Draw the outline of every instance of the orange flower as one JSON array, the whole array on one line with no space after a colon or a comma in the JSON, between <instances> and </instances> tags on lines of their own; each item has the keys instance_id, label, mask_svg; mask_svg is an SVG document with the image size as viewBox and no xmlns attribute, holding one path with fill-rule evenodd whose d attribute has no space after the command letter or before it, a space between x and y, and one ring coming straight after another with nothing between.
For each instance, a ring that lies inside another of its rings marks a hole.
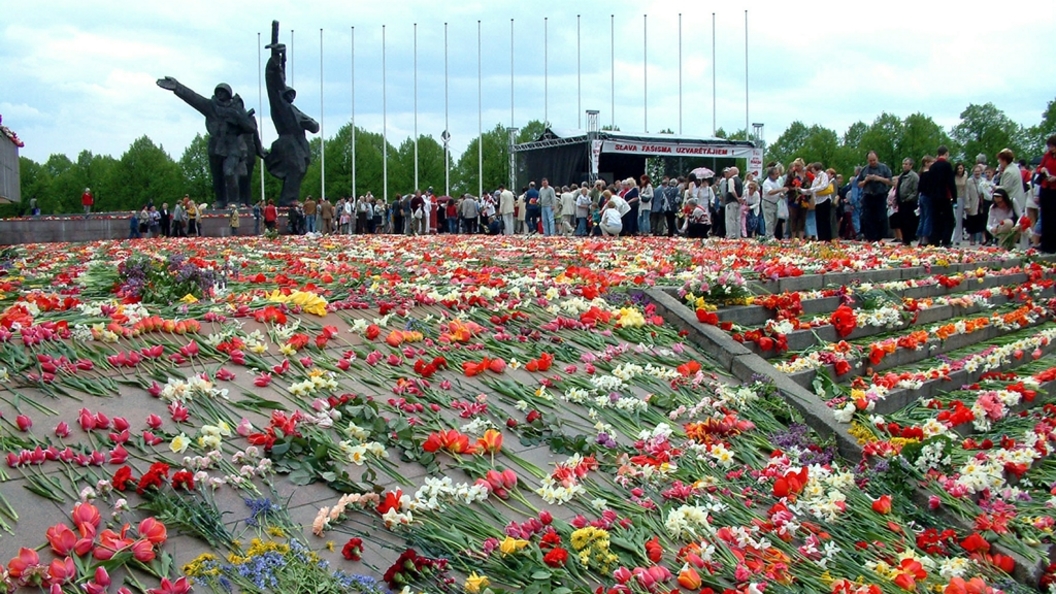
<instances>
[{"instance_id":1,"label":"orange flower","mask_svg":"<svg viewBox=\"0 0 1056 594\"><path fill-rule=\"evenodd\" d=\"M498 453L501 449L503 442L503 436L500 431L493 429L488 429L484 434L477 442L477 448L485 453L492 454Z\"/></svg>"},{"instance_id":2,"label":"orange flower","mask_svg":"<svg viewBox=\"0 0 1056 594\"><path fill-rule=\"evenodd\" d=\"M890 513L892 506L892 500L890 495L882 495L881 497L872 503L872 509L878 513L886 515Z\"/></svg>"},{"instance_id":3,"label":"orange flower","mask_svg":"<svg viewBox=\"0 0 1056 594\"><path fill-rule=\"evenodd\" d=\"M904 590L909 591L916 591L916 581L925 579L928 575L926 570L924 570L920 562L908 558L903 560L896 570L895 584Z\"/></svg>"},{"instance_id":4,"label":"orange flower","mask_svg":"<svg viewBox=\"0 0 1056 594\"><path fill-rule=\"evenodd\" d=\"M687 590L695 591L701 588L702 581L698 572L687 563L683 567L679 573L677 580L679 585L683 588Z\"/></svg>"}]
</instances>

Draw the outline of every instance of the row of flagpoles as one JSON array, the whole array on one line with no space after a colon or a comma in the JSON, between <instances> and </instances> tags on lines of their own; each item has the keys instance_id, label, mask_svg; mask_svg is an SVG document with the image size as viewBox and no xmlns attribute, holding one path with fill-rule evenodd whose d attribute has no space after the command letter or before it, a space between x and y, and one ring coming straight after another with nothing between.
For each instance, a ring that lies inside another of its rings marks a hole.
<instances>
[{"instance_id":1,"label":"row of flagpoles","mask_svg":"<svg viewBox=\"0 0 1056 594\"><path fill-rule=\"evenodd\" d=\"M446 21L444 27L444 131L442 135L445 166L445 195L450 195L448 28ZM418 139L418 27L413 23L413 105L414 189L419 187ZM351 31L351 108L352 140L351 144L352 196L358 196L356 184L355 99L356 60L355 26ZM325 119L323 81L323 29L319 28L320 120L322 196L326 196L325 179ZM648 131L648 15L643 15L643 133ZM386 26L382 24L382 131L383 145L387 148L387 87ZM682 14L678 13L678 132L682 135L683 119L683 91ZM576 35L577 39L576 59L577 77L577 127L582 125L581 15L577 15ZM610 102L610 124L615 127L615 15L610 15L610 57L611 63ZM716 47L716 12L712 14L712 135L717 131L717 78L715 65ZM514 59L515 21L510 18L510 128L515 128L515 63ZM477 20L478 92L478 138L482 138L482 24ZM548 81L549 49L548 18L544 17L544 121L549 126L549 86ZM744 10L745 46L745 130L747 135L749 128L748 27L748 11ZM261 36L257 33L258 59L258 119L263 117L263 93ZM291 28L288 61L290 85L294 87L294 30ZM483 142L478 142L478 196L483 194ZM387 150L383 150L383 198L388 200ZM264 168L261 166L261 196L264 197Z\"/></svg>"}]
</instances>

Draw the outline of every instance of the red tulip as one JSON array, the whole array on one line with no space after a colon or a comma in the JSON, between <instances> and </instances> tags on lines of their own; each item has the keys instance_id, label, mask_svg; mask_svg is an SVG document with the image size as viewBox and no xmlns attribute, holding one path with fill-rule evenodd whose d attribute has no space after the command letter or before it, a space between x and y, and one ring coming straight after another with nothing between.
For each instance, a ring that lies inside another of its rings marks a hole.
<instances>
[{"instance_id":1,"label":"red tulip","mask_svg":"<svg viewBox=\"0 0 1056 594\"><path fill-rule=\"evenodd\" d=\"M63 559L54 559L49 566L48 571L48 581L52 584L51 588L54 589L56 585L60 585L68 581L73 581L76 577L76 567L73 560L68 555Z\"/></svg>"},{"instance_id":2,"label":"red tulip","mask_svg":"<svg viewBox=\"0 0 1056 594\"><path fill-rule=\"evenodd\" d=\"M137 531L139 536L146 539L154 545L161 545L167 540L167 531L165 525L153 517L147 517L138 524Z\"/></svg>"},{"instance_id":3,"label":"red tulip","mask_svg":"<svg viewBox=\"0 0 1056 594\"><path fill-rule=\"evenodd\" d=\"M64 420L56 426L55 431L55 435L60 438L64 438L68 437L70 433L70 429L68 424Z\"/></svg>"},{"instance_id":4,"label":"red tulip","mask_svg":"<svg viewBox=\"0 0 1056 594\"><path fill-rule=\"evenodd\" d=\"M156 555L153 546L151 542L145 539L142 539L134 541L131 548L134 559L143 563L148 563L154 560Z\"/></svg>"},{"instance_id":5,"label":"red tulip","mask_svg":"<svg viewBox=\"0 0 1056 594\"><path fill-rule=\"evenodd\" d=\"M27 432L31 428L33 424L32 420L28 416L24 415L18 415L16 418L16 423L20 431Z\"/></svg>"},{"instance_id":6,"label":"red tulip","mask_svg":"<svg viewBox=\"0 0 1056 594\"><path fill-rule=\"evenodd\" d=\"M71 529L65 524L57 524L48 528L46 532L46 537L51 548L58 556L67 556L74 548L77 541L77 537Z\"/></svg>"},{"instance_id":7,"label":"red tulip","mask_svg":"<svg viewBox=\"0 0 1056 594\"><path fill-rule=\"evenodd\" d=\"M872 509L878 513L887 515L886 514L890 513L892 506L892 500L890 495L884 495L872 503Z\"/></svg>"},{"instance_id":8,"label":"red tulip","mask_svg":"<svg viewBox=\"0 0 1056 594\"><path fill-rule=\"evenodd\" d=\"M18 556L12 558L8 565L8 575L12 578L16 580L26 574L30 569L40 565L39 556L35 550L22 547L19 551Z\"/></svg>"},{"instance_id":9,"label":"red tulip","mask_svg":"<svg viewBox=\"0 0 1056 594\"><path fill-rule=\"evenodd\" d=\"M498 431L494 429L488 429L484 434L482 438L478 439L477 444L477 448L485 453L492 454L496 454L501 450L503 442L503 435Z\"/></svg>"},{"instance_id":10,"label":"red tulip","mask_svg":"<svg viewBox=\"0 0 1056 594\"><path fill-rule=\"evenodd\" d=\"M102 519L99 511L93 504L82 502L75 505L72 515L75 526L89 525L94 529L100 526Z\"/></svg>"}]
</instances>

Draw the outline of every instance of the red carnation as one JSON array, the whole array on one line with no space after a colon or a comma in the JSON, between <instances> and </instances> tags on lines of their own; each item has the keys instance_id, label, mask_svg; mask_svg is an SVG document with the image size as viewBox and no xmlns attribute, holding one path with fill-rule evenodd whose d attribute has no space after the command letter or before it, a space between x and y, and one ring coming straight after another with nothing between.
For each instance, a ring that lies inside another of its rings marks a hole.
<instances>
[{"instance_id":1,"label":"red carnation","mask_svg":"<svg viewBox=\"0 0 1056 594\"><path fill-rule=\"evenodd\" d=\"M352 561L359 561L361 560L364 547L362 539L357 537L353 537L346 543L342 549L342 556L346 559Z\"/></svg>"}]
</instances>

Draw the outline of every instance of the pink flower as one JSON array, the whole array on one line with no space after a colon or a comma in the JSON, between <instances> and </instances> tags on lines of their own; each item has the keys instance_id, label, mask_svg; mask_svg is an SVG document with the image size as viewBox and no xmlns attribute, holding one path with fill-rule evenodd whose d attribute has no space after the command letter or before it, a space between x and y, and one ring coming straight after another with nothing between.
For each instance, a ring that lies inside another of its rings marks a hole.
<instances>
[{"instance_id":1,"label":"pink flower","mask_svg":"<svg viewBox=\"0 0 1056 594\"><path fill-rule=\"evenodd\" d=\"M271 383L272 379L272 374L265 372L261 372L254 380L254 385L258 387L266 387Z\"/></svg>"},{"instance_id":2,"label":"pink flower","mask_svg":"<svg viewBox=\"0 0 1056 594\"><path fill-rule=\"evenodd\" d=\"M225 368L221 368L221 369L217 371L216 376L217 380L226 381L231 381L236 377L234 373L230 371Z\"/></svg>"},{"instance_id":3,"label":"pink flower","mask_svg":"<svg viewBox=\"0 0 1056 594\"><path fill-rule=\"evenodd\" d=\"M128 430L130 426L129 422L123 417L114 417L113 421L113 425L114 429L118 432Z\"/></svg>"},{"instance_id":4,"label":"pink flower","mask_svg":"<svg viewBox=\"0 0 1056 594\"><path fill-rule=\"evenodd\" d=\"M155 414L150 414L146 419L146 423L150 428L155 430L160 428L163 422L162 418Z\"/></svg>"},{"instance_id":5,"label":"pink flower","mask_svg":"<svg viewBox=\"0 0 1056 594\"><path fill-rule=\"evenodd\" d=\"M168 578L163 578L159 588L147 590L148 594L188 594L191 590L191 586L186 577L181 577L172 583Z\"/></svg>"},{"instance_id":6,"label":"pink flower","mask_svg":"<svg viewBox=\"0 0 1056 594\"><path fill-rule=\"evenodd\" d=\"M188 409L178 402L172 402L168 407L171 417L174 422L181 423L186 421L189 417L189 413Z\"/></svg>"},{"instance_id":7,"label":"pink flower","mask_svg":"<svg viewBox=\"0 0 1056 594\"><path fill-rule=\"evenodd\" d=\"M58 424L55 429L55 435L60 438L64 438L68 437L70 433L70 429L68 424L64 421Z\"/></svg>"},{"instance_id":8,"label":"pink flower","mask_svg":"<svg viewBox=\"0 0 1056 594\"><path fill-rule=\"evenodd\" d=\"M33 426L32 420L28 416L24 415L18 415L16 418L16 423L20 431L26 432Z\"/></svg>"},{"instance_id":9,"label":"pink flower","mask_svg":"<svg viewBox=\"0 0 1056 594\"><path fill-rule=\"evenodd\" d=\"M120 443L109 453L109 463L113 465L120 465L125 463L128 457L128 452Z\"/></svg>"},{"instance_id":10,"label":"pink flower","mask_svg":"<svg viewBox=\"0 0 1056 594\"><path fill-rule=\"evenodd\" d=\"M237 426L236 431L239 435L243 437L247 437L253 431L253 427L251 423L247 418L243 417L240 421Z\"/></svg>"}]
</instances>

